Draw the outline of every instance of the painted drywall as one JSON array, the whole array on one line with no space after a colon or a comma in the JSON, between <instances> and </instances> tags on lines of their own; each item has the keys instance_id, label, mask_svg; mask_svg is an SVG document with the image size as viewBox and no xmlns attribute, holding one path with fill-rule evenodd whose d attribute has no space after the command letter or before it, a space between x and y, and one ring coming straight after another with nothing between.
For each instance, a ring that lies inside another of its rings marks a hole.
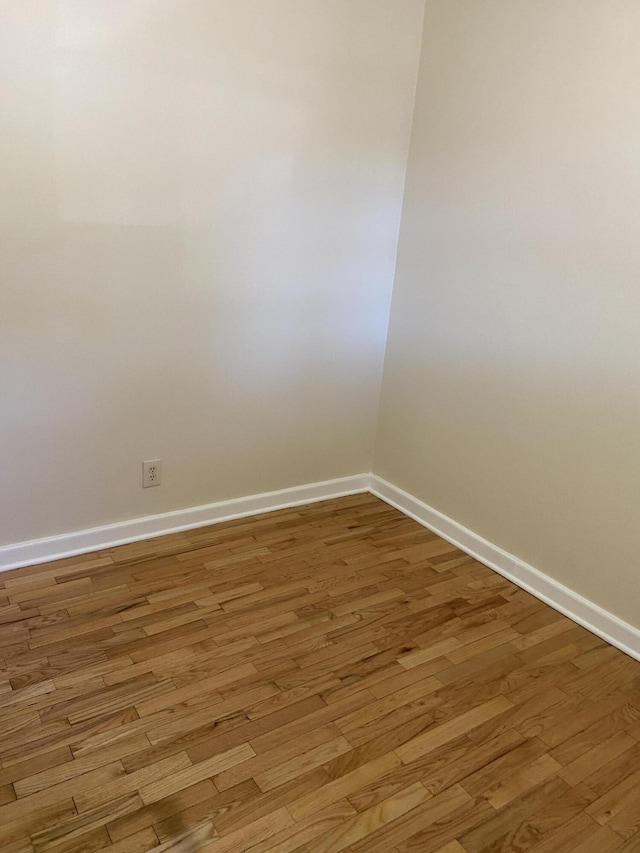
<instances>
[{"instance_id":1,"label":"painted drywall","mask_svg":"<svg viewBox=\"0 0 640 853\"><path fill-rule=\"evenodd\" d=\"M376 474L639 627L640 489L640 5L634 0L428 0L374 467Z\"/></svg>"},{"instance_id":2,"label":"painted drywall","mask_svg":"<svg viewBox=\"0 0 640 853\"><path fill-rule=\"evenodd\" d=\"M370 470L420 44L424 0L1 0L0 19L0 545ZM142 491L141 461L163 458L163 486Z\"/></svg>"}]
</instances>

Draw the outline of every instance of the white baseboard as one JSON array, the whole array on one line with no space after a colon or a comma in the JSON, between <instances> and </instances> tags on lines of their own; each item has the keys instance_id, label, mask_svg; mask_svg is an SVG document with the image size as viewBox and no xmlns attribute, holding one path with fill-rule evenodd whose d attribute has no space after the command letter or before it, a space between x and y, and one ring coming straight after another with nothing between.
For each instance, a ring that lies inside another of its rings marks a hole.
<instances>
[{"instance_id":1,"label":"white baseboard","mask_svg":"<svg viewBox=\"0 0 640 853\"><path fill-rule=\"evenodd\" d=\"M368 473L275 491L136 519L60 535L0 547L0 571L41 563L151 538L257 514L369 491L371 478Z\"/></svg>"},{"instance_id":2,"label":"white baseboard","mask_svg":"<svg viewBox=\"0 0 640 853\"><path fill-rule=\"evenodd\" d=\"M136 519L51 537L0 547L0 571L41 563L230 520L353 494L370 492L576 622L634 658L640 660L640 631L584 597L419 500L375 475L362 474L349 477L310 484Z\"/></svg>"},{"instance_id":3,"label":"white baseboard","mask_svg":"<svg viewBox=\"0 0 640 853\"><path fill-rule=\"evenodd\" d=\"M477 534L407 493L372 474L370 492L410 517L549 605L635 659L640 660L640 630L629 624L530 565L486 540Z\"/></svg>"}]
</instances>

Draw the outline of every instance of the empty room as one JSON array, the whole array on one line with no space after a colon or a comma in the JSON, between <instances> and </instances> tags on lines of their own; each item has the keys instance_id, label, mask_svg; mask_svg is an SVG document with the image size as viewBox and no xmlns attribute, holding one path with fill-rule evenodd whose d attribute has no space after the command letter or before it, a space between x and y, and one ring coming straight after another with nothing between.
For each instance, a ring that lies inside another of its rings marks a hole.
<instances>
[{"instance_id":1,"label":"empty room","mask_svg":"<svg viewBox=\"0 0 640 853\"><path fill-rule=\"evenodd\" d=\"M0 851L11 853L640 853L640 3L636 0L0 0Z\"/></svg>"}]
</instances>

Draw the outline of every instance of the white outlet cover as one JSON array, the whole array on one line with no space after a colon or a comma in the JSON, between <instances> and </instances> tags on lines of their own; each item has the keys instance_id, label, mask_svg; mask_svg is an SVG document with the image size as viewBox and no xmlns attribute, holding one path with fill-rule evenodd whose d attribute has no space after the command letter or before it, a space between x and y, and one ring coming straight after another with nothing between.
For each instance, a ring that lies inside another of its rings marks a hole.
<instances>
[{"instance_id":1,"label":"white outlet cover","mask_svg":"<svg viewBox=\"0 0 640 853\"><path fill-rule=\"evenodd\" d=\"M158 459L148 460L143 462L143 475L142 482L143 488L155 487L161 485L162 475L162 460Z\"/></svg>"}]
</instances>

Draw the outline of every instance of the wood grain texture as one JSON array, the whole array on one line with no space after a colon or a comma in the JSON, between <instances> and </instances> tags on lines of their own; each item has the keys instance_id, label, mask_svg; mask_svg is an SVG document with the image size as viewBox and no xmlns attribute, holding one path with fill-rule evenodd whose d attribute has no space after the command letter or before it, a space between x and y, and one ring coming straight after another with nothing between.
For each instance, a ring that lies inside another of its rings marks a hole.
<instances>
[{"instance_id":1,"label":"wood grain texture","mask_svg":"<svg viewBox=\"0 0 640 853\"><path fill-rule=\"evenodd\" d=\"M401 853L546 853L640 851L640 665L374 497L358 495L244 519L0 575L0 850L19 853L139 853L168 851L222 853Z\"/></svg>"}]
</instances>

